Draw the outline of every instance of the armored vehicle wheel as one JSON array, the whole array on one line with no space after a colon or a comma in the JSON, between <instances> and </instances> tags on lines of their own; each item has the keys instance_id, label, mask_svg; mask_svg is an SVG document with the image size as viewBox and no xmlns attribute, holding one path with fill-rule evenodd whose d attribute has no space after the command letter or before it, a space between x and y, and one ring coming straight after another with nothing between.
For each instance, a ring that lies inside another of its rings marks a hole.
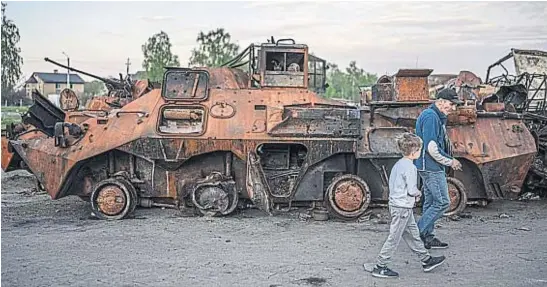
<instances>
[{"instance_id":1,"label":"armored vehicle wheel","mask_svg":"<svg viewBox=\"0 0 547 287\"><path fill-rule=\"evenodd\" d=\"M351 220L356 219L362 215L367 209L370 203L371 199L370 189L364 180L357 176L350 174L335 177L327 189L325 197L325 201L328 211L338 218L346 220Z\"/></svg>"},{"instance_id":2,"label":"armored vehicle wheel","mask_svg":"<svg viewBox=\"0 0 547 287\"><path fill-rule=\"evenodd\" d=\"M447 177L448 189L449 196L450 200L450 204L448 209L444 215L449 216L457 215L463 211L466 207L467 201L467 191L465 187L461 181L455 178L451 177Z\"/></svg>"},{"instance_id":3,"label":"armored vehicle wheel","mask_svg":"<svg viewBox=\"0 0 547 287\"><path fill-rule=\"evenodd\" d=\"M230 200L228 194L221 188L217 186L202 186L196 190L193 194L193 202L201 214L212 217L224 215L230 206Z\"/></svg>"},{"instance_id":4,"label":"armored vehicle wheel","mask_svg":"<svg viewBox=\"0 0 547 287\"><path fill-rule=\"evenodd\" d=\"M121 176L114 177L125 185L130 189L130 195L134 198L131 200L131 204L130 209L128 213L129 214L133 213L139 203L139 198L137 192L135 188L131 182L125 178Z\"/></svg>"},{"instance_id":5,"label":"armored vehicle wheel","mask_svg":"<svg viewBox=\"0 0 547 287\"><path fill-rule=\"evenodd\" d=\"M122 219L132 212L135 209L137 201L137 196L135 188L127 180L120 178L111 178L102 181L96 186L92 193L90 198L92 210L98 218L108 220L117 220Z\"/></svg>"}]
</instances>

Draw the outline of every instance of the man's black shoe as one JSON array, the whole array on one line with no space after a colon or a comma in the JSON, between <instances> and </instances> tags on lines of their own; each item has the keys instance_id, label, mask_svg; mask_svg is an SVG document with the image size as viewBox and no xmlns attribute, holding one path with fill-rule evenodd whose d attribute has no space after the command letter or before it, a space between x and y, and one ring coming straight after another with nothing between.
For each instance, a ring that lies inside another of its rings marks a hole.
<instances>
[{"instance_id":1,"label":"man's black shoe","mask_svg":"<svg viewBox=\"0 0 547 287\"><path fill-rule=\"evenodd\" d=\"M448 244L442 242L436 238L435 238L428 243L424 243L424 247L427 249L444 249L448 248Z\"/></svg>"},{"instance_id":2,"label":"man's black shoe","mask_svg":"<svg viewBox=\"0 0 547 287\"><path fill-rule=\"evenodd\" d=\"M382 278L395 278L399 276L400 275L396 272L384 266L385 267L383 267L376 265L373 271L372 272L372 276Z\"/></svg>"},{"instance_id":3,"label":"man's black shoe","mask_svg":"<svg viewBox=\"0 0 547 287\"><path fill-rule=\"evenodd\" d=\"M428 260L423 262L422 263L423 268L424 272L428 272L441 265L445 260L445 256L435 257L430 256Z\"/></svg>"}]
</instances>

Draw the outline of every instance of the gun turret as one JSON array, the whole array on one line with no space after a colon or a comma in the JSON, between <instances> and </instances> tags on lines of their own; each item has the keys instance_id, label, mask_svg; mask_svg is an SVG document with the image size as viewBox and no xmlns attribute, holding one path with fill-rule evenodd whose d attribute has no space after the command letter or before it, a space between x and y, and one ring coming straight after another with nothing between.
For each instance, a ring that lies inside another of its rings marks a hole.
<instances>
[{"instance_id":1,"label":"gun turret","mask_svg":"<svg viewBox=\"0 0 547 287\"><path fill-rule=\"evenodd\" d=\"M132 90L134 85L128 75L125 80L120 73L120 80L112 79L105 78L82 71L71 67L69 67L54 61L46 57L44 60L53 64L69 70L69 71L73 71L93 78L102 81L105 85L109 93L108 97L109 96L124 98L132 97Z\"/></svg>"}]
</instances>

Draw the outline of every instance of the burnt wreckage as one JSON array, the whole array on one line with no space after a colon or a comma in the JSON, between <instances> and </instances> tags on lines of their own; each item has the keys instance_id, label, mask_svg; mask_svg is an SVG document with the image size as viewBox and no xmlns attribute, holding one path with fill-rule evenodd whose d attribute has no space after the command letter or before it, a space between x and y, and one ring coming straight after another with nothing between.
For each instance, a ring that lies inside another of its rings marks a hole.
<instances>
[{"instance_id":1,"label":"burnt wreckage","mask_svg":"<svg viewBox=\"0 0 547 287\"><path fill-rule=\"evenodd\" d=\"M519 113L523 116L525 122L535 139L538 148L538 152L536 157L525 182L526 189L545 196L547 187L547 156L546 152L547 142L547 52L536 50L511 49L510 53L488 67L485 83L486 84L495 88L496 92L490 96L483 99L482 102L487 103L503 103L512 111ZM513 66L514 74L511 74L508 69L503 65L513 58Z\"/></svg>"},{"instance_id":2,"label":"burnt wreckage","mask_svg":"<svg viewBox=\"0 0 547 287\"><path fill-rule=\"evenodd\" d=\"M326 61L308 54L308 47L286 38L275 42L250 46L221 68L166 68L162 88L154 88L121 107L102 114L81 114L89 118L75 122L67 118L67 112L57 108L35 91L33 95L35 101L24 118L43 136L19 137L17 133L8 134L6 149L14 155L7 160L2 153L2 169L7 170L23 167L35 175L40 183L53 199L76 195L90 201L95 214L102 219L121 219L132 213L137 206L161 206L196 209L203 214L215 216L231 214L235 209L253 206L271 214L299 206L312 207L316 215L330 214L343 219L354 219L364 214L372 204L385 202L388 198L388 180L390 169L400 156L393 138L403 132L412 131L418 114L430 105L427 77L432 70L400 70L395 76L383 76L373 88L371 99L362 98L362 107L351 106L319 96L325 89ZM535 141L517 113L479 111L471 104L460 107L449 119L449 133L454 145L455 156L463 163L463 172L449 171L451 205L448 214L458 213L469 203L517 196L536 152Z\"/></svg>"}]
</instances>

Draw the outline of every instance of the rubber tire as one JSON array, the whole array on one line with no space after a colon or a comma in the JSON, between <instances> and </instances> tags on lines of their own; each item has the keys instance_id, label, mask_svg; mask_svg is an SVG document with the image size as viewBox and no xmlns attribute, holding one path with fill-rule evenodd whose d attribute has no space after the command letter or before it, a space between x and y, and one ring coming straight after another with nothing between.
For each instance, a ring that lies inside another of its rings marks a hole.
<instances>
[{"instance_id":1,"label":"rubber tire","mask_svg":"<svg viewBox=\"0 0 547 287\"><path fill-rule=\"evenodd\" d=\"M90 198L91 206L93 212L97 218L104 220L120 220L126 217L135 209L136 205L136 199L137 197L135 189L131 183L124 179L120 178L109 178L98 183L91 194ZM98 195L100 190L107 185L117 185L122 190L124 195L126 199L126 204L122 212L118 214L113 216L104 214L100 211L96 201Z\"/></svg>"},{"instance_id":2,"label":"rubber tire","mask_svg":"<svg viewBox=\"0 0 547 287\"><path fill-rule=\"evenodd\" d=\"M129 190L132 197L133 197L131 207L128 214L132 214L136 208L138 204L139 200L139 198L136 190L132 183L124 177L116 177L117 181L118 180L127 186Z\"/></svg>"},{"instance_id":3,"label":"rubber tire","mask_svg":"<svg viewBox=\"0 0 547 287\"><path fill-rule=\"evenodd\" d=\"M444 213L444 216L451 216L458 215L466 208L468 199L467 196L467 190L464 185L461 181L455 178L451 177L447 177L447 185L451 184L456 187L459 193L460 197L460 201L458 205L453 211L449 212L448 211Z\"/></svg>"}]
</instances>

